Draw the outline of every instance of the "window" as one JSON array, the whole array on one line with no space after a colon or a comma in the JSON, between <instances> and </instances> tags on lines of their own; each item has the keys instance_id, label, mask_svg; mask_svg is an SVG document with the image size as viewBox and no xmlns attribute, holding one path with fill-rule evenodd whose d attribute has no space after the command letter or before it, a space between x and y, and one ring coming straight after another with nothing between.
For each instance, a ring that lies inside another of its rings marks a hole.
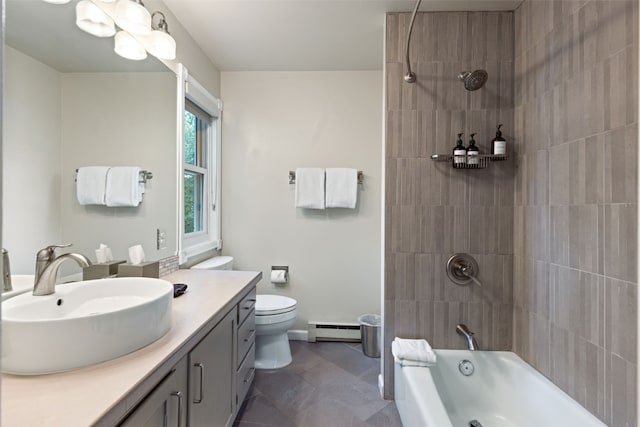
<instances>
[{"instance_id":1,"label":"window","mask_svg":"<svg viewBox=\"0 0 640 427\"><path fill-rule=\"evenodd\" d=\"M180 138L179 151L180 167L178 195L179 205L179 259L182 264L191 256L221 247L219 204L218 196L220 185L220 112L221 102L211 95L191 77L187 75L186 68L179 88L184 103L180 109Z\"/></svg>"},{"instance_id":2,"label":"window","mask_svg":"<svg viewBox=\"0 0 640 427\"><path fill-rule=\"evenodd\" d=\"M184 121L184 146L183 150L184 156L183 207L184 211L183 226L185 237L190 238L196 233L207 232L208 209L204 208L208 205L209 169L211 162L208 155L211 150L212 142L212 130L213 118L203 111L188 99L185 104Z\"/></svg>"}]
</instances>

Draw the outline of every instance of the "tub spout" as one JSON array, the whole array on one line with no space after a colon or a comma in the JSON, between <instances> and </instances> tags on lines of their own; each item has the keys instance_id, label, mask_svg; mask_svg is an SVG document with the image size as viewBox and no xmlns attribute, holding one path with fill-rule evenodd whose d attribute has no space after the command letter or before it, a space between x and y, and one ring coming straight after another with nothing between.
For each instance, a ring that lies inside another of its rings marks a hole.
<instances>
[{"instance_id":1,"label":"tub spout","mask_svg":"<svg viewBox=\"0 0 640 427\"><path fill-rule=\"evenodd\" d=\"M479 346L477 341L474 336L474 333L469 330L465 324L458 324L456 327L456 332L460 335L464 336L467 341L468 350L472 351L479 350Z\"/></svg>"}]
</instances>

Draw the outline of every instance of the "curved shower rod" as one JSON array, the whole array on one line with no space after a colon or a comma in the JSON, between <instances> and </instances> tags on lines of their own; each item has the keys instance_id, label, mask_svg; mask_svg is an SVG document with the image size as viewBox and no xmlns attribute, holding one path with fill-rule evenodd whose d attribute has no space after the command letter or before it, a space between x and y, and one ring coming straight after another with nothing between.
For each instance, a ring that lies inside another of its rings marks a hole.
<instances>
[{"instance_id":1,"label":"curved shower rod","mask_svg":"<svg viewBox=\"0 0 640 427\"><path fill-rule=\"evenodd\" d=\"M408 83L414 83L416 80L416 75L411 69L410 57L409 52L411 35L414 22L416 15L421 3L421 0L417 0L413 11L407 35L406 41L405 58L406 58L407 74L404 75L404 80Z\"/></svg>"}]
</instances>

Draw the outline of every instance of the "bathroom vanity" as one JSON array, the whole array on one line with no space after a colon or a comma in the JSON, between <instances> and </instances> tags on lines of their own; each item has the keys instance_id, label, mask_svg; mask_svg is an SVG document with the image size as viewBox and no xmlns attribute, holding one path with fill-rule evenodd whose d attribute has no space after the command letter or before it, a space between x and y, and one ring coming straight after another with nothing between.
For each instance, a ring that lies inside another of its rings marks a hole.
<instances>
[{"instance_id":1,"label":"bathroom vanity","mask_svg":"<svg viewBox=\"0 0 640 427\"><path fill-rule=\"evenodd\" d=\"M2 375L2 425L17 426L125 426L162 425L165 417L169 426L231 425L253 379L254 374L255 336L255 288L262 275L256 272L179 270L162 278L171 282L189 284L187 293L173 301L171 330L157 341L137 351L109 361L62 373L36 376ZM82 351L82 343L78 343L78 351Z\"/></svg>"}]
</instances>

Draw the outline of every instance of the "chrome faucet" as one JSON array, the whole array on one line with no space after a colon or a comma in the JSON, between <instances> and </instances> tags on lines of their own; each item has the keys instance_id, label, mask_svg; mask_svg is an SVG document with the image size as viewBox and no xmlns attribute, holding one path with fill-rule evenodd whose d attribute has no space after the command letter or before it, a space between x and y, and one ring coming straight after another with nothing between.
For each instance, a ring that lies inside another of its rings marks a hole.
<instances>
[{"instance_id":1,"label":"chrome faucet","mask_svg":"<svg viewBox=\"0 0 640 427\"><path fill-rule=\"evenodd\" d=\"M474 332L471 332L465 324L458 324L456 327L456 332L460 335L464 336L467 341L468 350L472 351L479 350L479 346L477 341L474 336Z\"/></svg>"},{"instance_id":2,"label":"chrome faucet","mask_svg":"<svg viewBox=\"0 0 640 427\"><path fill-rule=\"evenodd\" d=\"M76 253L66 253L56 257L55 252L55 248L62 248L72 246L69 244L65 245L52 245L38 251L36 258L36 264L33 294L35 296L41 296L53 294L55 290L55 285L59 268L62 263L69 259L73 259L80 267L87 267L91 265L90 260L82 254Z\"/></svg>"}]
</instances>

